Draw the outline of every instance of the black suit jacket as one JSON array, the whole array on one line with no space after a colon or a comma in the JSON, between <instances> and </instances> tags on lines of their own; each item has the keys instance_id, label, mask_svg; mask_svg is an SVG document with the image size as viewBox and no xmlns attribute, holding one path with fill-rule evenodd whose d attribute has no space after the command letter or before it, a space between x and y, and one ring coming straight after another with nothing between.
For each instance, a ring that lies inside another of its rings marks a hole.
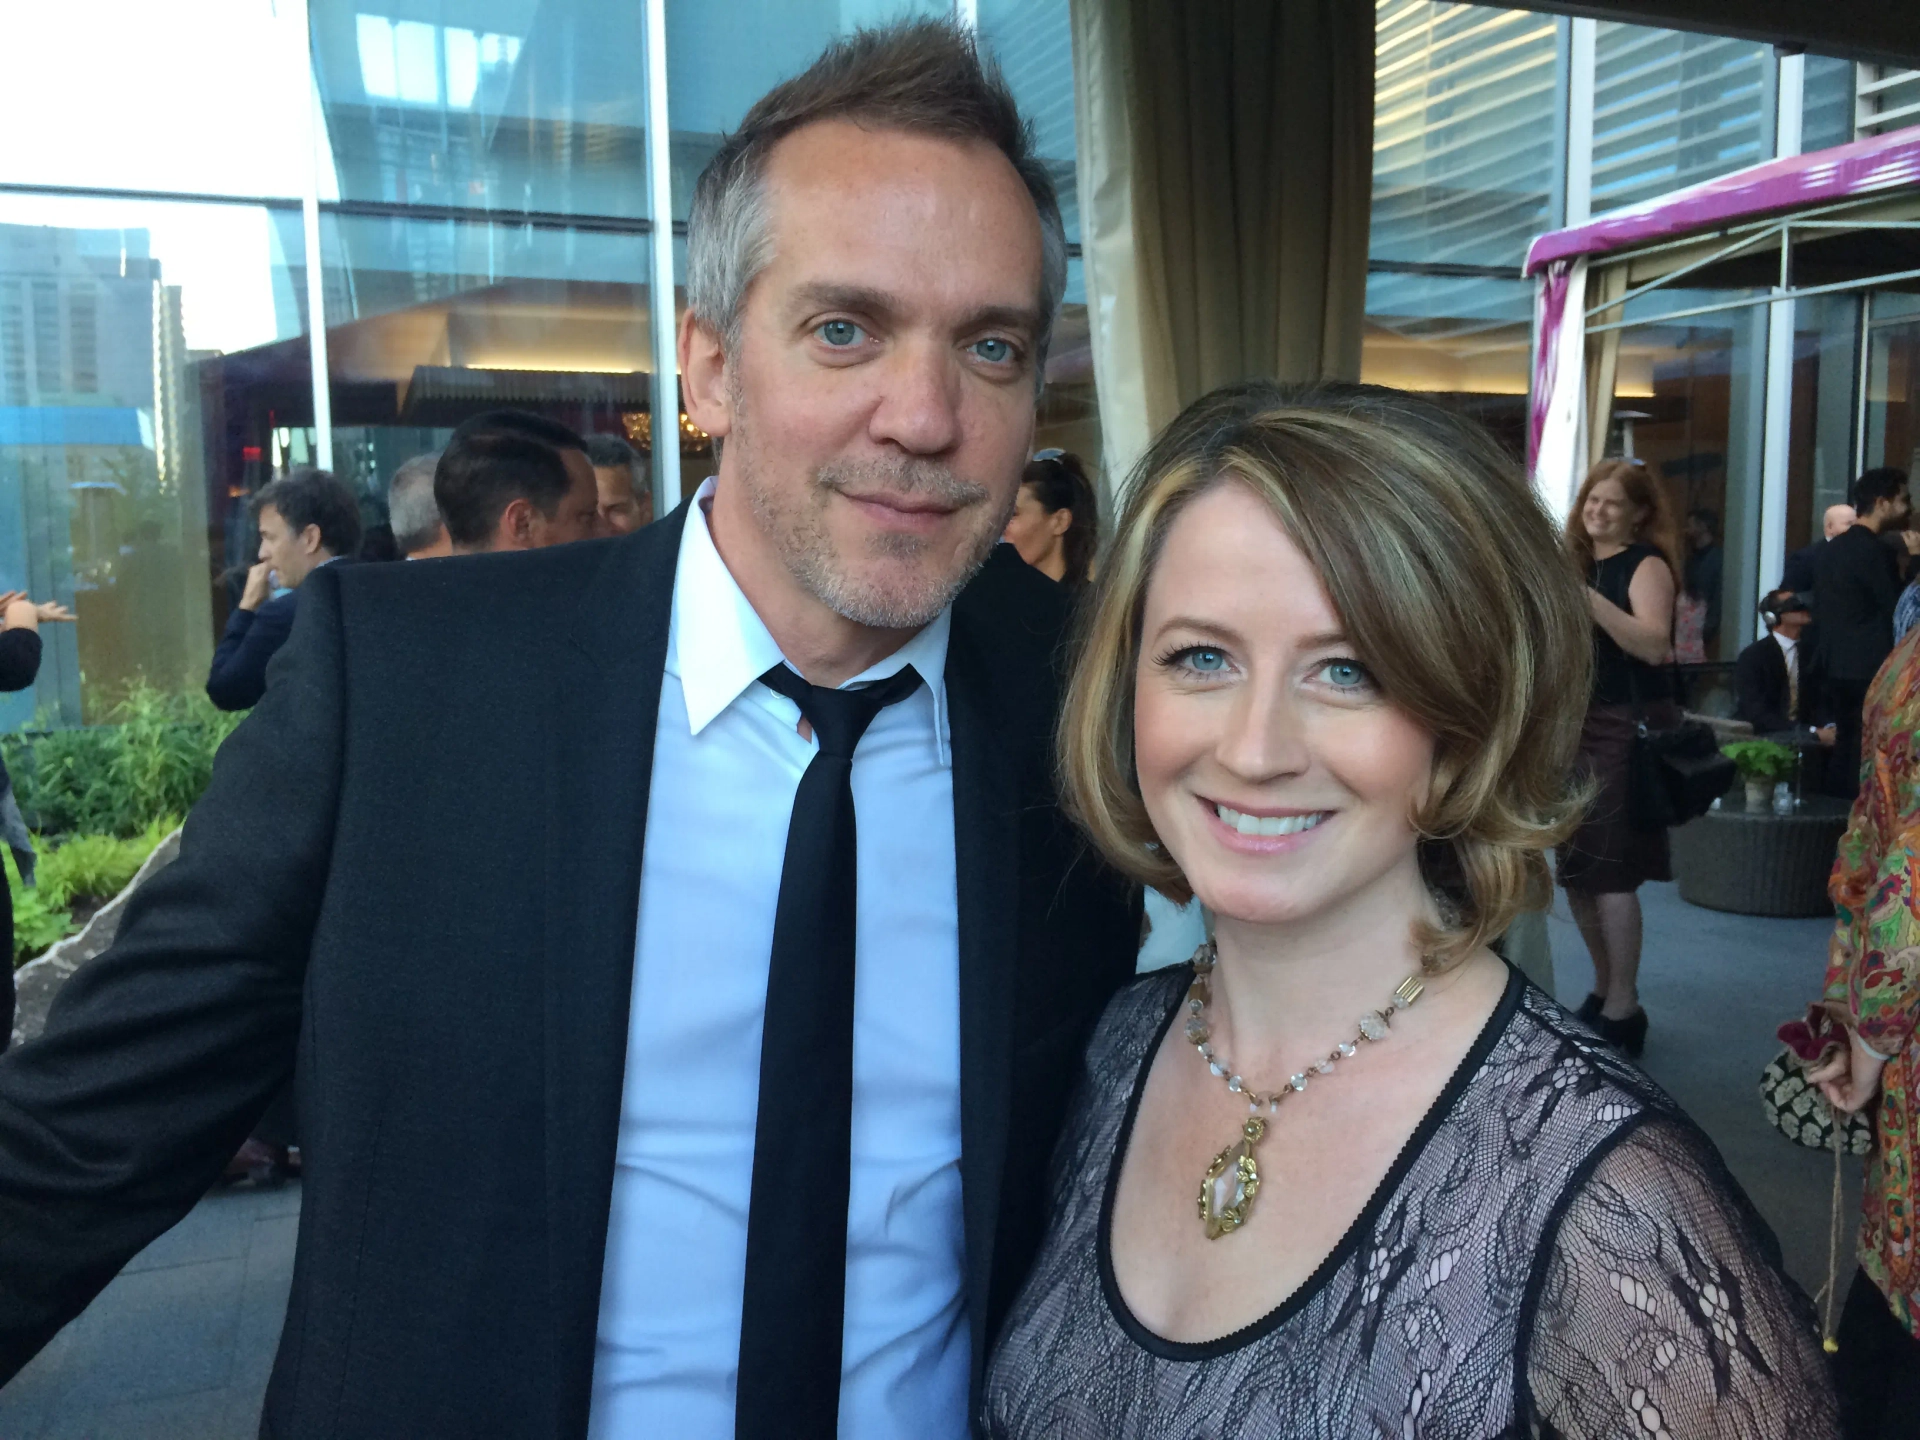
<instances>
[{"instance_id":1,"label":"black suit jacket","mask_svg":"<svg viewBox=\"0 0 1920 1440\"><path fill-rule=\"evenodd\" d=\"M180 856L134 898L116 946L69 981L41 1039L0 1058L0 1376L10 1376L142 1246L192 1207L274 1093L297 1068L306 1177L290 1308L267 1399L262 1434L280 1437L571 1437L585 1433L621 1093L652 752L682 512L632 536L536 552L316 572L261 704L222 749L209 790L188 821ZM955 605L948 662L958 894L965 1278L976 1375L1046 1225L1048 1159L1091 1023L1134 963L1139 913L1125 886L1091 859L1054 806L1050 746L1065 595L1000 546ZM688 956L690 976L725 956Z\"/></svg>"},{"instance_id":2,"label":"black suit jacket","mask_svg":"<svg viewBox=\"0 0 1920 1440\"><path fill-rule=\"evenodd\" d=\"M1779 588L1796 593L1804 593L1814 591L1817 581L1817 568L1818 558L1828 542L1822 539L1789 554L1786 559Z\"/></svg>"},{"instance_id":3,"label":"black suit jacket","mask_svg":"<svg viewBox=\"0 0 1920 1440\"><path fill-rule=\"evenodd\" d=\"M1873 530L1857 524L1825 544L1817 557L1814 594L1815 618L1819 626L1820 670L1829 681L1864 683L1872 678L1893 647L1892 618L1901 588L1899 561Z\"/></svg>"},{"instance_id":4,"label":"black suit jacket","mask_svg":"<svg viewBox=\"0 0 1920 1440\"><path fill-rule=\"evenodd\" d=\"M1746 646L1737 658L1734 674L1736 702L1733 718L1750 723L1758 734L1764 735L1788 730L1798 723L1806 723L1808 691L1805 649L1801 651L1802 670L1799 714L1790 709L1791 690L1785 655L1778 641L1770 634Z\"/></svg>"}]
</instances>

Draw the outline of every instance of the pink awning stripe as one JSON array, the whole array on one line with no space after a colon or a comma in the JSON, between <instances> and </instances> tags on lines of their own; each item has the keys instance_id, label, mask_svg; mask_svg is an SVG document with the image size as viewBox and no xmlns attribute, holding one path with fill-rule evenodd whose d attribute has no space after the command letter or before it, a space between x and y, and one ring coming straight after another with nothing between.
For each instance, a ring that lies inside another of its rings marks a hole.
<instances>
[{"instance_id":1,"label":"pink awning stripe","mask_svg":"<svg viewBox=\"0 0 1920 1440\"><path fill-rule=\"evenodd\" d=\"M1524 266L1529 276L1552 261L1625 249L1652 240L1667 239L1774 212L1920 184L1920 125L1834 147L1764 162L1640 204L1615 211L1582 225L1544 234L1533 240Z\"/></svg>"}]
</instances>

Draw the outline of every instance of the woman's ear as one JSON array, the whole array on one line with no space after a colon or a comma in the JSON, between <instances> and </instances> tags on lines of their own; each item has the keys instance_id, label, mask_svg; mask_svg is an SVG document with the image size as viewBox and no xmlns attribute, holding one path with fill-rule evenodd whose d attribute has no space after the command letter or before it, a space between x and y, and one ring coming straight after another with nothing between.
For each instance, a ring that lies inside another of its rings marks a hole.
<instances>
[{"instance_id":1,"label":"woman's ear","mask_svg":"<svg viewBox=\"0 0 1920 1440\"><path fill-rule=\"evenodd\" d=\"M1050 513L1047 520L1049 534L1056 537L1062 536L1072 527L1072 512L1069 507L1065 506Z\"/></svg>"}]
</instances>

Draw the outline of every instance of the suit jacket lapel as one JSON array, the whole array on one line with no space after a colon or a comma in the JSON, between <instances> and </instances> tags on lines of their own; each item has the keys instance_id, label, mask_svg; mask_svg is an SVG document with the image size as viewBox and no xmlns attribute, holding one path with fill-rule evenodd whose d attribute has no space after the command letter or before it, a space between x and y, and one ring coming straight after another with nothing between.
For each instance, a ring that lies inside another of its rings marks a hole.
<instances>
[{"instance_id":1,"label":"suit jacket lapel","mask_svg":"<svg viewBox=\"0 0 1920 1440\"><path fill-rule=\"evenodd\" d=\"M1016 778L992 702L992 678L978 641L956 607L946 670L953 762L954 820L958 898L963 1198L966 1288L972 1333L974 1388L977 1393L990 1339L985 1330L1009 1119L1013 985L1018 933L1018 844Z\"/></svg>"},{"instance_id":2,"label":"suit jacket lapel","mask_svg":"<svg viewBox=\"0 0 1920 1440\"><path fill-rule=\"evenodd\" d=\"M541 876L546 907L544 1045L547 1073L545 1128L554 1387L559 1435L586 1433L600 1291L624 1076L642 858L656 725L668 642L675 569L687 511L684 505L660 523L600 550L598 571L585 587L569 633L559 636L549 726L545 862Z\"/></svg>"}]
</instances>

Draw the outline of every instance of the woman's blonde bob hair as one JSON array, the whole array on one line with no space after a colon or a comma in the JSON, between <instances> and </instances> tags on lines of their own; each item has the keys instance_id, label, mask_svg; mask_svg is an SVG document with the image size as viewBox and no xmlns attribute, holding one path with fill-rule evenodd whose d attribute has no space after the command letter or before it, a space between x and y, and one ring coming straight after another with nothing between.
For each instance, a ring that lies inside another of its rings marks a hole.
<instances>
[{"instance_id":1,"label":"woman's blonde bob hair","mask_svg":"<svg viewBox=\"0 0 1920 1440\"><path fill-rule=\"evenodd\" d=\"M1145 596L1170 529L1194 498L1221 484L1240 483L1262 500L1320 575L1351 643L1390 702L1418 721L1436 740L1430 797L1414 817L1422 870L1438 902L1439 924L1423 923L1414 938L1432 969L1443 969L1502 934L1521 909L1544 907L1552 890L1545 852L1577 824L1585 797L1569 779L1591 684L1590 616L1553 523L1516 466L1481 428L1414 396L1378 387L1328 384L1302 389L1250 381L1216 391L1191 404L1161 435L1133 473L1121 517L1082 621L1058 736L1065 803L1098 848L1125 874L1182 902L1191 897L1189 882L1157 838L1141 798L1134 765L1134 697Z\"/></svg>"}]
</instances>

